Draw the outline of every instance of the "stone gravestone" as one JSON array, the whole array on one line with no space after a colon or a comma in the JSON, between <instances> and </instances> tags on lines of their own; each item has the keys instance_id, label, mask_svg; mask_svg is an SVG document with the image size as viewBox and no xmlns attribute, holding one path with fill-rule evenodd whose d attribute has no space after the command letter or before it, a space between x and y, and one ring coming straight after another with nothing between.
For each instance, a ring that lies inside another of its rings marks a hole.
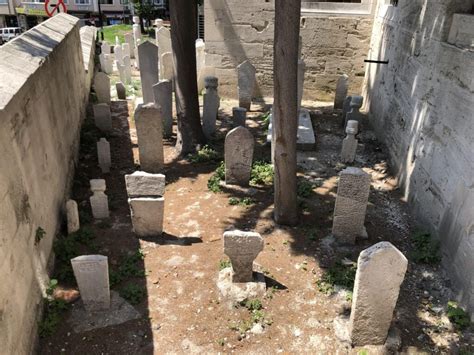
<instances>
[{"instance_id":1,"label":"stone gravestone","mask_svg":"<svg viewBox=\"0 0 474 355\"><path fill-rule=\"evenodd\" d=\"M234 107L233 110L233 126L235 127L239 126L246 127L246 115L247 111L245 108L239 107Z\"/></svg>"},{"instance_id":2,"label":"stone gravestone","mask_svg":"<svg viewBox=\"0 0 474 355\"><path fill-rule=\"evenodd\" d=\"M130 57L130 45L126 42L122 44L122 51L123 57L128 56Z\"/></svg>"},{"instance_id":3,"label":"stone gravestone","mask_svg":"<svg viewBox=\"0 0 474 355\"><path fill-rule=\"evenodd\" d=\"M110 92L110 79L107 74L106 74L102 72L97 72L94 77L94 89L97 96L97 99L99 103L103 103L110 104L111 99Z\"/></svg>"},{"instance_id":4,"label":"stone gravestone","mask_svg":"<svg viewBox=\"0 0 474 355\"><path fill-rule=\"evenodd\" d=\"M104 133L108 133L112 132L112 122L110 108L108 104L102 103L103 104L99 104L93 105L93 109L95 125Z\"/></svg>"},{"instance_id":5,"label":"stone gravestone","mask_svg":"<svg viewBox=\"0 0 474 355\"><path fill-rule=\"evenodd\" d=\"M98 162L100 167L102 171L102 173L110 173L111 161L110 143L104 138L101 138L98 143L97 141Z\"/></svg>"},{"instance_id":6,"label":"stone gravestone","mask_svg":"<svg viewBox=\"0 0 474 355\"><path fill-rule=\"evenodd\" d=\"M255 89L256 79L255 75L256 71L255 67L247 60L237 66L238 74L238 89L239 103L239 107L243 107L249 111L251 107L251 103L253 94Z\"/></svg>"},{"instance_id":7,"label":"stone gravestone","mask_svg":"<svg viewBox=\"0 0 474 355\"><path fill-rule=\"evenodd\" d=\"M216 121L220 104L220 99L218 95L217 89L218 85L218 78L209 76L205 78L205 83L206 91L204 95L203 104L203 115L202 119L203 131L207 139L211 138L215 131L216 127Z\"/></svg>"},{"instance_id":8,"label":"stone gravestone","mask_svg":"<svg viewBox=\"0 0 474 355\"><path fill-rule=\"evenodd\" d=\"M133 31L134 43L138 43L141 38L141 37L140 18L137 16L133 16L132 21L133 19L133 24L132 29Z\"/></svg>"},{"instance_id":9,"label":"stone gravestone","mask_svg":"<svg viewBox=\"0 0 474 355\"><path fill-rule=\"evenodd\" d=\"M263 238L261 237L259 233L251 232L247 232L236 230L225 232L223 236L224 246L224 253L230 258L233 270L232 281L237 283L246 282L253 282L253 263L259 253L263 250L264 244Z\"/></svg>"},{"instance_id":10,"label":"stone gravestone","mask_svg":"<svg viewBox=\"0 0 474 355\"><path fill-rule=\"evenodd\" d=\"M80 223L77 202L71 199L69 200L68 200L66 204L67 220L67 228L68 234L74 233L80 229Z\"/></svg>"},{"instance_id":11,"label":"stone gravestone","mask_svg":"<svg viewBox=\"0 0 474 355\"><path fill-rule=\"evenodd\" d=\"M135 111L135 121L139 151L141 170L151 173L158 173L164 168L163 137L163 126L161 109L160 109L153 103L147 104L140 104Z\"/></svg>"},{"instance_id":12,"label":"stone gravestone","mask_svg":"<svg viewBox=\"0 0 474 355\"><path fill-rule=\"evenodd\" d=\"M160 68L160 72L162 80L168 80L172 81L174 78L173 58L173 54L170 52L166 52L161 55Z\"/></svg>"},{"instance_id":13,"label":"stone gravestone","mask_svg":"<svg viewBox=\"0 0 474 355\"><path fill-rule=\"evenodd\" d=\"M107 54L104 56L105 64L105 68L104 72L107 74L113 74L113 70L114 56L111 54Z\"/></svg>"},{"instance_id":14,"label":"stone gravestone","mask_svg":"<svg viewBox=\"0 0 474 355\"><path fill-rule=\"evenodd\" d=\"M350 110L350 104L352 100L352 96L347 96L344 100L342 112L342 118L341 125L345 127L346 123L346 116L347 114Z\"/></svg>"},{"instance_id":15,"label":"stone gravestone","mask_svg":"<svg viewBox=\"0 0 474 355\"><path fill-rule=\"evenodd\" d=\"M125 71L125 66L120 64L118 61L115 61L116 66L119 73L120 80L125 83L127 81Z\"/></svg>"},{"instance_id":16,"label":"stone gravestone","mask_svg":"<svg viewBox=\"0 0 474 355\"><path fill-rule=\"evenodd\" d=\"M143 103L151 103L154 101L153 90L153 85L159 82L158 63L158 47L149 41L146 41L138 46L138 54L140 62L140 74L142 87L143 99Z\"/></svg>"},{"instance_id":17,"label":"stone gravestone","mask_svg":"<svg viewBox=\"0 0 474 355\"><path fill-rule=\"evenodd\" d=\"M156 43L159 49L159 52L160 58L163 53L169 52L172 52L172 48L170 31L166 28L162 26L156 31Z\"/></svg>"},{"instance_id":18,"label":"stone gravestone","mask_svg":"<svg viewBox=\"0 0 474 355\"><path fill-rule=\"evenodd\" d=\"M157 106L162 108L161 109L163 120L163 125L164 137L170 137L172 134L173 125L172 108L172 82L168 80L163 80L153 86L154 96L154 101Z\"/></svg>"},{"instance_id":19,"label":"stone gravestone","mask_svg":"<svg viewBox=\"0 0 474 355\"><path fill-rule=\"evenodd\" d=\"M298 83L298 89L297 87L298 92L297 96L298 104L297 109L298 107L298 116L299 114L301 109L304 90L304 83L306 66L305 62L301 59L299 59L298 62L298 71L297 75Z\"/></svg>"},{"instance_id":20,"label":"stone gravestone","mask_svg":"<svg viewBox=\"0 0 474 355\"><path fill-rule=\"evenodd\" d=\"M105 41L101 43L101 53L104 54L111 54L111 49L110 45L106 42Z\"/></svg>"},{"instance_id":21,"label":"stone gravestone","mask_svg":"<svg viewBox=\"0 0 474 355\"><path fill-rule=\"evenodd\" d=\"M350 104L350 111L346 114L345 121L345 127L347 126L347 122L350 120L354 120L359 122L360 124L361 119L361 115L360 110L362 106L363 102L363 97L361 96L352 96L352 98Z\"/></svg>"},{"instance_id":22,"label":"stone gravestone","mask_svg":"<svg viewBox=\"0 0 474 355\"><path fill-rule=\"evenodd\" d=\"M107 256L97 255L84 255L71 259L72 268L78 285L81 298L87 311L91 312L105 310L110 308L110 292L109 283L108 260Z\"/></svg>"},{"instance_id":23,"label":"stone gravestone","mask_svg":"<svg viewBox=\"0 0 474 355\"><path fill-rule=\"evenodd\" d=\"M109 58L107 58L111 55L104 54L100 54L99 57L100 67L101 71L105 73L106 74L112 74L113 72L113 65L110 65Z\"/></svg>"},{"instance_id":24,"label":"stone gravestone","mask_svg":"<svg viewBox=\"0 0 474 355\"><path fill-rule=\"evenodd\" d=\"M132 79L131 70L131 61L130 56L126 55L128 56L124 56L123 60L124 64L124 72L125 82L126 84L130 84Z\"/></svg>"},{"instance_id":25,"label":"stone gravestone","mask_svg":"<svg viewBox=\"0 0 474 355\"><path fill-rule=\"evenodd\" d=\"M240 126L231 130L227 135L225 139L225 183L231 185L248 186L249 182L252 165L254 148L254 138L248 129Z\"/></svg>"},{"instance_id":26,"label":"stone gravestone","mask_svg":"<svg viewBox=\"0 0 474 355\"><path fill-rule=\"evenodd\" d=\"M114 47L114 50L115 60L121 64L119 65L123 65L123 57L122 46L120 44L116 44Z\"/></svg>"},{"instance_id":27,"label":"stone gravestone","mask_svg":"<svg viewBox=\"0 0 474 355\"><path fill-rule=\"evenodd\" d=\"M135 58L135 54L134 53L135 51L133 37L132 33L125 33L124 36L124 40L128 45L130 58Z\"/></svg>"},{"instance_id":28,"label":"stone gravestone","mask_svg":"<svg viewBox=\"0 0 474 355\"><path fill-rule=\"evenodd\" d=\"M90 179L91 190L94 194L90 197L90 201L93 217L96 219L100 219L109 218L108 198L105 194L106 184L105 180L101 179Z\"/></svg>"},{"instance_id":29,"label":"stone gravestone","mask_svg":"<svg viewBox=\"0 0 474 355\"><path fill-rule=\"evenodd\" d=\"M344 163L352 163L355 159L358 141L355 137L358 132L358 121L349 120L347 124L346 131L347 135L343 142L341 154L341 161Z\"/></svg>"},{"instance_id":30,"label":"stone gravestone","mask_svg":"<svg viewBox=\"0 0 474 355\"><path fill-rule=\"evenodd\" d=\"M363 250L359 255L349 325L350 336L353 346L376 345L384 344L391 324L401 285L404 279L408 262L405 256L389 242L380 242L367 249Z\"/></svg>"},{"instance_id":31,"label":"stone gravestone","mask_svg":"<svg viewBox=\"0 0 474 355\"><path fill-rule=\"evenodd\" d=\"M355 243L356 237L366 237L366 233L364 225L366 211L370 189L371 176L361 169L353 167L349 167L341 171L338 186L333 219L332 234L340 241L346 243Z\"/></svg>"},{"instance_id":32,"label":"stone gravestone","mask_svg":"<svg viewBox=\"0 0 474 355\"><path fill-rule=\"evenodd\" d=\"M338 81L336 86L336 90L334 104L334 109L342 109L344 104L344 101L347 95L349 82L348 83L349 79L348 75L344 74L338 79Z\"/></svg>"},{"instance_id":33,"label":"stone gravestone","mask_svg":"<svg viewBox=\"0 0 474 355\"><path fill-rule=\"evenodd\" d=\"M126 88L122 82L117 82L116 84L116 88L118 99L122 100L126 100Z\"/></svg>"},{"instance_id":34,"label":"stone gravestone","mask_svg":"<svg viewBox=\"0 0 474 355\"><path fill-rule=\"evenodd\" d=\"M154 23L157 29L161 28L162 27L164 22L163 19L158 18L156 19L155 19Z\"/></svg>"},{"instance_id":35,"label":"stone gravestone","mask_svg":"<svg viewBox=\"0 0 474 355\"><path fill-rule=\"evenodd\" d=\"M205 65L205 44L203 40L199 38L200 39L197 39L195 43L196 53L196 66L197 78L200 78L201 72Z\"/></svg>"}]
</instances>

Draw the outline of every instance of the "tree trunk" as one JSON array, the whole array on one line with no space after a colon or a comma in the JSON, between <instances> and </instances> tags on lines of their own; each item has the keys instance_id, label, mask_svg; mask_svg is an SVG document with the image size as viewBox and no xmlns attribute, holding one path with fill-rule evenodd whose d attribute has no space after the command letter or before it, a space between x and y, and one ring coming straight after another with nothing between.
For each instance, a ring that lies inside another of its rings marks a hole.
<instances>
[{"instance_id":1,"label":"tree trunk","mask_svg":"<svg viewBox=\"0 0 474 355\"><path fill-rule=\"evenodd\" d=\"M197 37L197 5L195 0L170 0L171 33L172 47L174 55L175 92L177 112L178 132L176 146L177 151L182 155L194 152L200 145L204 144L206 140L202 130L199 107L196 67L196 58L195 41Z\"/></svg>"},{"instance_id":2,"label":"tree trunk","mask_svg":"<svg viewBox=\"0 0 474 355\"><path fill-rule=\"evenodd\" d=\"M274 65L274 88L273 123L274 141L273 139L275 177L274 182L274 219L278 224L289 225L295 225L298 221L296 164L297 130L298 117L297 106L297 90L298 52L301 5L301 0L275 0Z\"/></svg>"}]
</instances>

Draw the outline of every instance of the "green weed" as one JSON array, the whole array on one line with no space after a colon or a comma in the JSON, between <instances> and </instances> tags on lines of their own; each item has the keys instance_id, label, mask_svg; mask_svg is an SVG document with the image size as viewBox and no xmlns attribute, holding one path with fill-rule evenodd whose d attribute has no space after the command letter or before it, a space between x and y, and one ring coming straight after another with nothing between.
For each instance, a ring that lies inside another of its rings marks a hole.
<instances>
[{"instance_id":1,"label":"green weed","mask_svg":"<svg viewBox=\"0 0 474 355\"><path fill-rule=\"evenodd\" d=\"M316 282L319 291L325 294L332 294L334 291L334 287L337 286L341 287L351 292L354 286L354 281L356 273L356 264L349 265L345 265L341 262L337 262L336 264L328 269L322 277L321 279Z\"/></svg>"},{"instance_id":2,"label":"green weed","mask_svg":"<svg viewBox=\"0 0 474 355\"><path fill-rule=\"evenodd\" d=\"M221 192L220 181L225 179L225 167L224 162L221 162L219 166L216 169L213 175L209 178L208 183L207 185L209 190L215 193Z\"/></svg>"},{"instance_id":3,"label":"green weed","mask_svg":"<svg viewBox=\"0 0 474 355\"><path fill-rule=\"evenodd\" d=\"M144 259L143 251L139 248L134 254L128 255L122 258L119 264L118 270L112 270L109 275L109 281L111 286L114 286L133 277L146 277L146 272L139 263Z\"/></svg>"},{"instance_id":4,"label":"green weed","mask_svg":"<svg viewBox=\"0 0 474 355\"><path fill-rule=\"evenodd\" d=\"M229 205L234 205L249 206L255 203L256 201L253 199L249 197L241 198L241 199L233 197L230 197L229 200Z\"/></svg>"},{"instance_id":5,"label":"green weed","mask_svg":"<svg viewBox=\"0 0 474 355\"><path fill-rule=\"evenodd\" d=\"M438 264L441 260L439 248L439 243L437 240L433 240L430 233L424 232L416 232L412 238L414 249L411 253L413 260L418 263L431 264Z\"/></svg>"},{"instance_id":6,"label":"green weed","mask_svg":"<svg viewBox=\"0 0 474 355\"><path fill-rule=\"evenodd\" d=\"M306 180L302 179L300 179L297 184L297 196L301 198L306 198L310 197L313 192L313 188L314 188L313 184Z\"/></svg>"},{"instance_id":7,"label":"green weed","mask_svg":"<svg viewBox=\"0 0 474 355\"><path fill-rule=\"evenodd\" d=\"M135 305L139 304L145 296L145 290L141 287L136 284L132 283L131 283L122 288L119 293L121 297L128 301L130 304Z\"/></svg>"},{"instance_id":8,"label":"green weed","mask_svg":"<svg viewBox=\"0 0 474 355\"><path fill-rule=\"evenodd\" d=\"M38 332L40 337L43 338L50 336L57 330L58 326L61 321L63 312L68 309L68 304L63 300L51 300L48 298L44 298L44 312L42 320L38 323Z\"/></svg>"},{"instance_id":9,"label":"green weed","mask_svg":"<svg viewBox=\"0 0 474 355\"><path fill-rule=\"evenodd\" d=\"M222 158L220 154L209 146L207 145L202 148L202 149L198 151L194 154L188 156L188 160L192 163L216 162L219 162Z\"/></svg>"},{"instance_id":10,"label":"green weed","mask_svg":"<svg viewBox=\"0 0 474 355\"><path fill-rule=\"evenodd\" d=\"M231 266L231 261L227 259L223 259L219 261L219 271L229 267Z\"/></svg>"},{"instance_id":11,"label":"green weed","mask_svg":"<svg viewBox=\"0 0 474 355\"><path fill-rule=\"evenodd\" d=\"M453 301L449 301L448 304L447 311L447 315L452 324L458 329L462 330L467 328L470 324L470 317L468 313L463 309L455 302Z\"/></svg>"},{"instance_id":12,"label":"green weed","mask_svg":"<svg viewBox=\"0 0 474 355\"><path fill-rule=\"evenodd\" d=\"M257 161L253 163L251 173L250 181L250 185L272 185L273 183L274 171L273 166L269 163L262 161Z\"/></svg>"}]
</instances>

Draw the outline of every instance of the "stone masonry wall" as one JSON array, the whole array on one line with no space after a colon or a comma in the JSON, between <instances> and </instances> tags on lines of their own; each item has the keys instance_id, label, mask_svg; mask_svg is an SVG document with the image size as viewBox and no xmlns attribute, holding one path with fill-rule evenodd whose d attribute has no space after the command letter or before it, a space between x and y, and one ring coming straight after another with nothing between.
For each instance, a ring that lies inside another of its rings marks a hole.
<instances>
[{"instance_id":1,"label":"stone masonry wall","mask_svg":"<svg viewBox=\"0 0 474 355\"><path fill-rule=\"evenodd\" d=\"M431 231L441 239L445 266L450 270L460 300L474 312L474 115L474 51L450 45L446 42L454 13L471 13L472 2L463 0L400 0L397 7L380 4L376 15L369 57L390 60L389 65L370 65L366 75L366 96L372 124L389 149L392 165L396 170L408 201L419 218L420 226Z\"/></svg>"},{"instance_id":2,"label":"stone masonry wall","mask_svg":"<svg viewBox=\"0 0 474 355\"><path fill-rule=\"evenodd\" d=\"M77 18L62 13L44 22L0 48L0 264L0 334L1 354L32 354L36 336L36 329L43 293L49 279L47 274L54 236L57 232L74 171L74 165L77 157L80 127L84 116L89 92L86 82L86 74L83 59ZM35 244L35 236L38 228L42 228L46 233L43 239Z\"/></svg>"},{"instance_id":3,"label":"stone masonry wall","mask_svg":"<svg viewBox=\"0 0 474 355\"><path fill-rule=\"evenodd\" d=\"M256 68L258 85L254 97L273 97L273 47L274 25L274 0L205 0L205 21L206 65L216 67L216 75L219 79L219 92L221 96L237 97L237 81L236 66L248 58ZM306 63L304 100L332 99L338 77L344 73L350 75L350 93L360 93L365 69L364 63L369 47L373 16L369 15L327 14L307 13L303 12L301 19L301 34L303 41L302 55Z\"/></svg>"}]
</instances>

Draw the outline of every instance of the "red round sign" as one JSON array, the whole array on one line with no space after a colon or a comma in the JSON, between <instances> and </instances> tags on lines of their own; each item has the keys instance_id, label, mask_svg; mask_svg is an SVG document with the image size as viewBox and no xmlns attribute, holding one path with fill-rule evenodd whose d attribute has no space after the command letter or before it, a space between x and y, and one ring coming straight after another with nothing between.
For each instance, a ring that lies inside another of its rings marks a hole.
<instances>
[{"instance_id":1,"label":"red round sign","mask_svg":"<svg viewBox=\"0 0 474 355\"><path fill-rule=\"evenodd\" d=\"M65 4L63 0L46 0L44 5L45 9L46 12L49 17L51 17L58 13L66 13L67 9Z\"/></svg>"}]
</instances>

